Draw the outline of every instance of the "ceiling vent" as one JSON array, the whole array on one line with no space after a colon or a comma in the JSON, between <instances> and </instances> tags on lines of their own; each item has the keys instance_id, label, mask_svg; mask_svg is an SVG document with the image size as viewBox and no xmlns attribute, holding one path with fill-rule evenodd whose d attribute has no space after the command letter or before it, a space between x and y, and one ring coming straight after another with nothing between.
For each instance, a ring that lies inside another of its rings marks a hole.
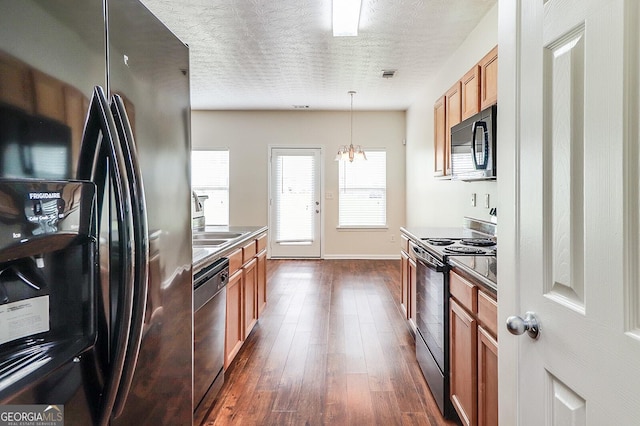
<instances>
[{"instance_id":1,"label":"ceiling vent","mask_svg":"<svg viewBox=\"0 0 640 426\"><path fill-rule=\"evenodd\" d=\"M394 77L397 70L382 70L382 78L386 78L388 79Z\"/></svg>"}]
</instances>

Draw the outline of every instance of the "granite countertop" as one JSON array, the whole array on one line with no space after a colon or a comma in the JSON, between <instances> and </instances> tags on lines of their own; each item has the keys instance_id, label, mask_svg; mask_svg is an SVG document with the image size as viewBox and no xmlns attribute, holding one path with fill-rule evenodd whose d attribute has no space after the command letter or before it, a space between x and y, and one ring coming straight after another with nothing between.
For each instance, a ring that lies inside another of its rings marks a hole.
<instances>
[{"instance_id":1,"label":"granite countertop","mask_svg":"<svg viewBox=\"0 0 640 426\"><path fill-rule=\"evenodd\" d=\"M194 235L202 232L231 233L240 234L240 236L229 240L223 244L215 246L192 246L192 260L193 274L195 274L208 265L227 255L248 241L267 231L267 226L207 226L203 229L193 230Z\"/></svg>"}]
</instances>

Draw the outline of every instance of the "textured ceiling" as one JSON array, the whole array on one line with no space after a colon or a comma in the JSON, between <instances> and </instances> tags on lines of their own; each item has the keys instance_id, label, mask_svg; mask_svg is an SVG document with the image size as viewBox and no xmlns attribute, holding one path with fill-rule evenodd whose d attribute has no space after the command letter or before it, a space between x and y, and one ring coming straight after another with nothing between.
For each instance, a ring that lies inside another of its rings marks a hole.
<instances>
[{"instance_id":1,"label":"textured ceiling","mask_svg":"<svg viewBox=\"0 0 640 426\"><path fill-rule=\"evenodd\" d=\"M348 109L350 104L348 90L355 90L354 109L378 109L405 110L413 103L418 89L424 86L494 4L497 0L363 0L358 37L333 37L331 21L332 0L142 0L179 38L190 46L190 66L192 103L193 109L293 109L293 105L307 105L314 110ZM382 78L382 70L398 70L394 78Z\"/></svg>"}]
</instances>

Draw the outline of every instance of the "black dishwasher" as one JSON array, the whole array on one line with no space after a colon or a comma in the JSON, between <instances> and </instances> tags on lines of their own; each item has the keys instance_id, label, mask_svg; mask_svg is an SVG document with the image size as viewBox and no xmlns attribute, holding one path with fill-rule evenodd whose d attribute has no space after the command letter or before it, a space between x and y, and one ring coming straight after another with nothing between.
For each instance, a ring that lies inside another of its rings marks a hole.
<instances>
[{"instance_id":1,"label":"black dishwasher","mask_svg":"<svg viewBox=\"0 0 640 426\"><path fill-rule=\"evenodd\" d=\"M194 309L194 399L193 403L194 411L198 410L201 404L207 404L217 395L224 381L224 357L226 302L226 288L229 272L229 263L227 258L222 258L194 274L193 310Z\"/></svg>"}]
</instances>

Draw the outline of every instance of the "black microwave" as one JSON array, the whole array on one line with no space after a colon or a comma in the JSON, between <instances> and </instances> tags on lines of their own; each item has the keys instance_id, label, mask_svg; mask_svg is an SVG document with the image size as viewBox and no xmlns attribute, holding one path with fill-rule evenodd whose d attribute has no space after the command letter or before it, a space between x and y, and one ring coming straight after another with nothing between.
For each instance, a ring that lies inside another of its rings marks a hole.
<instances>
[{"instance_id":1,"label":"black microwave","mask_svg":"<svg viewBox=\"0 0 640 426\"><path fill-rule=\"evenodd\" d=\"M465 181L482 180L496 180L496 123L497 107L494 105L469 118L451 128L451 144L450 148L451 170L452 179Z\"/></svg>"}]
</instances>

